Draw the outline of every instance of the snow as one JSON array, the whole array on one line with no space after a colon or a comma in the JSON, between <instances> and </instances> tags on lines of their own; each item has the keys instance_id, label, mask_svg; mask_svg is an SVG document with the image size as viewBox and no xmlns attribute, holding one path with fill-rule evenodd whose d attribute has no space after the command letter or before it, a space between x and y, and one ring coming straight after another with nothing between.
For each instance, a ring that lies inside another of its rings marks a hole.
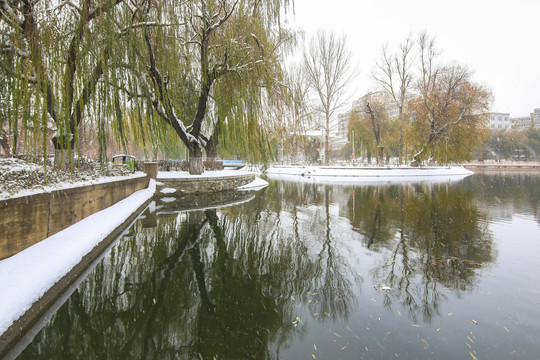
<instances>
[{"instance_id":1,"label":"snow","mask_svg":"<svg viewBox=\"0 0 540 360\"><path fill-rule=\"evenodd\" d=\"M147 176L142 172L137 172L132 174L126 167L109 164L104 165L97 162L81 159L72 170L55 170L48 159L48 169L46 175L42 165L26 160L15 158L6 158L0 157L0 199L14 198L58 190L63 190L71 188Z\"/></svg>"},{"instance_id":2,"label":"snow","mask_svg":"<svg viewBox=\"0 0 540 360\"><path fill-rule=\"evenodd\" d=\"M46 193L58 190L63 190L85 186L98 184L102 184L110 182L115 182L135 178L144 177L147 175L143 172L135 172L134 174L127 176L120 176L100 177L100 178L83 181L69 182L64 182L58 183L53 186L45 186L41 188L29 189L17 192L14 196L9 196L9 198L15 198L38 194L39 193ZM0 198L4 197L4 198L8 197L8 194L4 194L0 194Z\"/></svg>"},{"instance_id":3,"label":"snow","mask_svg":"<svg viewBox=\"0 0 540 360\"><path fill-rule=\"evenodd\" d=\"M172 188L164 188L159 191L164 194L168 194L175 193L176 191L176 189Z\"/></svg>"},{"instance_id":4,"label":"snow","mask_svg":"<svg viewBox=\"0 0 540 360\"><path fill-rule=\"evenodd\" d=\"M256 177L251 183L241 186L237 188L239 190L246 191L256 191L264 188L268 186L269 184L268 182L258 177Z\"/></svg>"},{"instance_id":5,"label":"snow","mask_svg":"<svg viewBox=\"0 0 540 360\"><path fill-rule=\"evenodd\" d=\"M320 183L371 183L413 181L432 181L443 182L460 180L474 173L460 166L444 167L422 167L418 168L408 167L325 167L307 166L303 167L299 166L275 166L266 170L265 174L272 178L287 180Z\"/></svg>"},{"instance_id":6,"label":"snow","mask_svg":"<svg viewBox=\"0 0 540 360\"><path fill-rule=\"evenodd\" d=\"M202 174L198 175L190 175L189 172L181 171L169 171L165 172L159 171L157 175L157 180L187 179L195 180L197 179L216 178L235 177L240 176L251 175L255 173L241 170L221 170L219 171L206 171Z\"/></svg>"},{"instance_id":7,"label":"snow","mask_svg":"<svg viewBox=\"0 0 540 360\"><path fill-rule=\"evenodd\" d=\"M444 167L351 167L311 166L275 166L266 170L265 174L272 174L310 176L354 177L402 177L427 176L469 175L474 173L460 166Z\"/></svg>"},{"instance_id":8,"label":"snow","mask_svg":"<svg viewBox=\"0 0 540 360\"><path fill-rule=\"evenodd\" d=\"M70 227L9 258L0 261L0 322L0 334L4 333L14 321L24 314L43 294L74 267L87 254L100 242L131 215L135 210L155 194L155 183L152 179L148 188L134 193L125 199L104 210L89 216Z\"/></svg>"},{"instance_id":9,"label":"snow","mask_svg":"<svg viewBox=\"0 0 540 360\"><path fill-rule=\"evenodd\" d=\"M176 198L172 197L165 197L160 199L161 202L168 203L176 201Z\"/></svg>"}]
</instances>

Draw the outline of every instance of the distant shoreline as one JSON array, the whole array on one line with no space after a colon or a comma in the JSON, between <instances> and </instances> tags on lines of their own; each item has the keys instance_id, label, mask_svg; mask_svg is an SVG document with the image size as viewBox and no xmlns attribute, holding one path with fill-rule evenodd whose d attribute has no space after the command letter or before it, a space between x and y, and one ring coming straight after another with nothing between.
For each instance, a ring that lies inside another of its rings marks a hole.
<instances>
[{"instance_id":1,"label":"distant shoreline","mask_svg":"<svg viewBox=\"0 0 540 360\"><path fill-rule=\"evenodd\" d=\"M268 175L293 175L305 177L352 177L356 178L371 177L420 177L443 176L466 176L474 173L462 166L443 166L421 167L378 167L372 166L368 167L364 166L294 166L278 165L271 167L264 172Z\"/></svg>"}]
</instances>

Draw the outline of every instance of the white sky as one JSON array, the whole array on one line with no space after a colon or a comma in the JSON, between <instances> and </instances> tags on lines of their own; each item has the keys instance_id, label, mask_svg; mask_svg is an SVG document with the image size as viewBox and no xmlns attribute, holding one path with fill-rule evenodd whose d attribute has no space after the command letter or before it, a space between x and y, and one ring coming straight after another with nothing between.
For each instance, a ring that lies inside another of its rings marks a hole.
<instances>
[{"instance_id":1,"label":"white sky","mask_svg":"<svg viewBox=\"0 0 540 360\"><path fill-rule=\"evenodd\" d=\"M356 99L376 87L370 75L376 61L380 56L382 46L387 43L392 50L411 33L415 36L423 29L436 38L436 47L442 51L444 62L456 61L467 65L474 70L474 80L488 87L493 92L494 100L492 111L509 113L513 116L528 115L536 108L540 108L540 0L455 0L451 1L429 0L295 0L295 13L291 25L300 27L309 35L320 29L333 31L337 34L345 33L352 50L358 74L354 82L352 99Z\"/></svg>"}]
</instances>

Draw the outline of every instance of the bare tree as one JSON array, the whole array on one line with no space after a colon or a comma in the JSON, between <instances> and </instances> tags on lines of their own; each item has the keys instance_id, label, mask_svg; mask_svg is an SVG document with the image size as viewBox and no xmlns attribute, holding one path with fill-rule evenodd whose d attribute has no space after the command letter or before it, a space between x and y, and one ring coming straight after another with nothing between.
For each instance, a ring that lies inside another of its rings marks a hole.
<instances>
[{"instance_id":1,"label":"bare tree","mask_svg":"<svg viewBox=\"0 0 540 360\"><path fill-rule=\"evenodd\" d=\"M376 69L372 74L373 77L382 88L387 92L394 102L398 109L399 125L399 163L402 164L403 152L403 131L405 119L404 109L412 87L413 81L413 70L412 72L414 40L409 36L400 44L398 52L394 54L390 53L387 46L383 46L381 57L376 65Z\"/></svg>"},{"instance_id":2,"label":"bare tree","mask_svg":"<svg viewBox=\"0 0 540 360\"><path fill-rule=\"evenodd\" d=\"M417 85L418 97L412 101L410 106L412 110L414 119L413 125L417 146L417 151L413 157L411 166L419 166L427 151L434 148L443 141L447 143L449 138L452 144L459 144L459 139L470 138L473 144L485 127L486 114L491 100L491 93L481 86L473 83L471 70L465 66L459 65L440 66L436 62L438 54L434 44L434 39L424 33L419 36L419 44L421 72ZM455 151L464 151L462 146L453 146Z\"/></svg>"},{"instance_id":3,"label":"bare tree","mask_svg":"<svg viewBox=\"0 0 540 360\"><path fill-rule=\"evenodd\" d=\"M295 163L298 150L298 137L297 139L298 132L305 128L310 119L309 109L307 107L307 99L308 87L305 78L302 74L300 69L295 69L298 71L293 71L290 78L291 86L291 106L292 124L291 122L292 130L291 147L292 155L291 159L293 163Z\"/></svg>"},{"instance_id":4,"label":"bare tree","mask_svg":"<svg viewBox=\"0 0 540 360\"><path fill-rule=\"evenodd\" d=\"M304 51L303 58L304 69L306 78L310 87L315 93L320 103L319 111L323 114L325 122L325 163L328 164L330 155L329 137L330 127L330 121L335 112L349 99L344 99L348 84L351 83L353 76L351 61L351 53L347 45L347 41L345 36L339 37L332 33L327 33L319 31L316 36L312 38L307 47Z\"/></svg>"}]
</instances>

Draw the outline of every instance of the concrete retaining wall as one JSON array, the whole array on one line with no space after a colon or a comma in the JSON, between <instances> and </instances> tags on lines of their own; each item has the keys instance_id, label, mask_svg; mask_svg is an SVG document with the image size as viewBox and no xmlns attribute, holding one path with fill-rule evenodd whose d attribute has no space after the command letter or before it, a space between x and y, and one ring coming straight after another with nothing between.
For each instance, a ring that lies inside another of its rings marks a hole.
<instances>
[{"instance_id":1,"label":"concrete retaining wall","mask_svg":"<svg viewBox=\"0 0 540 360\"><path fill-rule=\"evenodd\" d=\"M40 241L60 231L94 213L103 210L137 191L148 187L149 179L146 175L139 177L61 190L4 200L0 200L0 259L11 256Z\"/></svg>"},{"instance_id":2,"label":"concrete retaining wall","mask_svg":"<svg viewBox=\"0 0 540 360\"><path fill-rule=\"evenodd\" d=\"M186 178L158 178L159 182L163 183L165 187L174 188L186 194L214 193L224 191L233 190L240 186L248 184L255 179L255 173L248 173L236 176L216 177L199 177L195 176Z\"/></svg>"}]
</instances>

